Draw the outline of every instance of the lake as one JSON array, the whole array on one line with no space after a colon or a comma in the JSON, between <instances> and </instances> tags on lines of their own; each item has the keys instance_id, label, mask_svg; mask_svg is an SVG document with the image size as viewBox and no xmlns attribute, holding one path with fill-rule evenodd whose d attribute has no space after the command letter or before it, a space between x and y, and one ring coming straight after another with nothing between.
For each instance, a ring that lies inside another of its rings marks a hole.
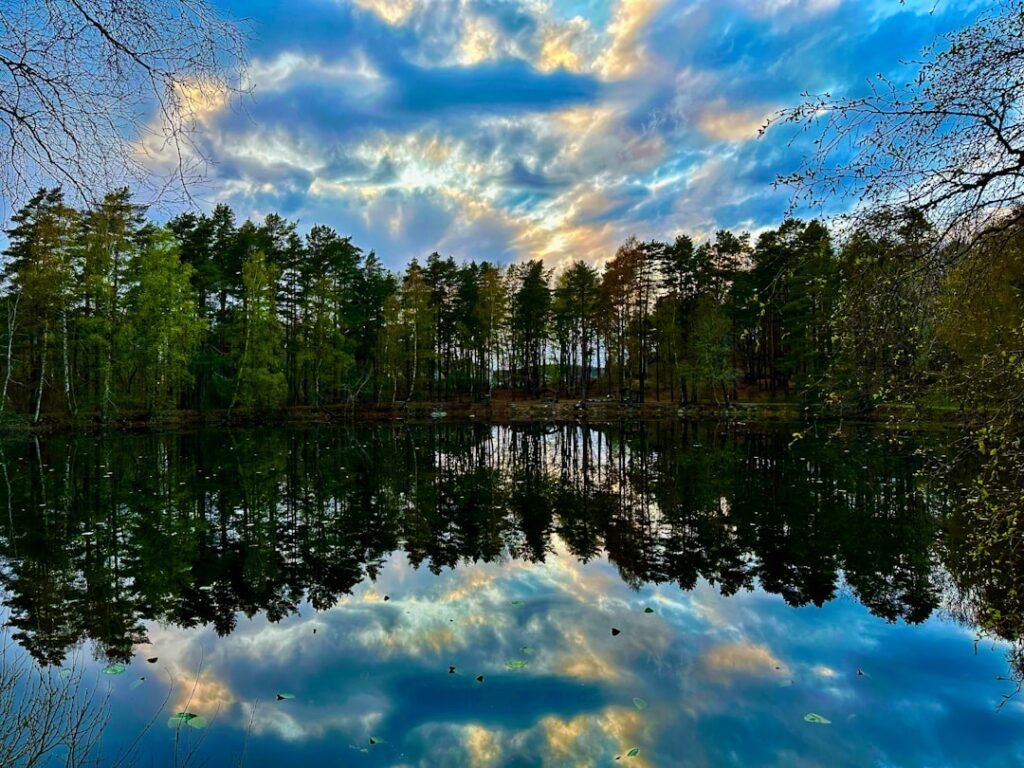
<instances>
[{"instance_id":1,"label":"lake","mask_svg":"<svg viewBox=\"0 0 1024 768\"><path fill-rule=\"evenodd\" d=\"M35 669L56 689L69 680L90 693L102 721L95 750L105 764L246 766L1006 766L1024 763L1024 705L1014 693L1007 643L980 636L962 607L970 590L947 569L955 545L943 531L944 496L930 483L923 452L942 438L903 437L878 430L653 422L610 426L490 426L476 423L29 437L0 443L0 566L7 634L4 666ZM24 701L32 689L24 680L14 695Z\"/></svg>"}]
</instances>

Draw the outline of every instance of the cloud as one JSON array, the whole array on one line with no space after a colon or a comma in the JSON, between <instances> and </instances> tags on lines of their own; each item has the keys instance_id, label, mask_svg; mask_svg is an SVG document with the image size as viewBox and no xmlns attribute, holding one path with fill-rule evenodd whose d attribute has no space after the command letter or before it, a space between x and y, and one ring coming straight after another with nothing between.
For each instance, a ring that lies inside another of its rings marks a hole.
<instances>
[{"instance_id":1,"label":"cloud","mask_svg":"<svg viewBox=\"0 0 1024 768\"><path fill-rule=\"evenodd\" d=\"M392 269L437 249L463 259L511 260L541 257L554 267L578 258L601 263L627 236L670 238L684 230L700 236L722 227L758 229L777 225L789 201L785 190L772 190L773 179L792 170L809 145L778 130L759 140L756 131L774 108L795 102L802 90L854 91L876 71L896 72L900 55L910 55L937 32L968 19L972 9L945 4L931 16L922 4L851 0L675 0L345 0L283 6L262 0L237 6L256 27L249 78L254 94L243 110L232 109L216 94L186 94L200 127L199 147L213 162L204 195L209 204L226 201L247 217L278 210L307 226L316 222L334 226L367 250L375 249ZM147 161L170 168L177 159L164 144L139 142Z\"/></svg>"},{"instance_id":2,"label":"cloud","mask_svg":"<svg viewBox=\"0 0 1024 768\"><path fill-rule=\"evenodd\" d=\"M729 109L724 100L716 100L705 107L698 119L698 127L709 139L720 141L739 141L756 139L760 130L765 124L768 116L773 110L754 108Z\"/></svg>"},{"instance_id":3,"label":"cloud","mask_svg":"<svg viewBox=\"0 0 1024 768\"><path fill-rule=\"evenodd\" d=\"M664 4L664 0L619 0L613 21L609 26L611 45L597 58L596 69L606 77L620 79L635 74L647 65L647 49L641 38L642 33Z\"/></svg>"}]
</instances>

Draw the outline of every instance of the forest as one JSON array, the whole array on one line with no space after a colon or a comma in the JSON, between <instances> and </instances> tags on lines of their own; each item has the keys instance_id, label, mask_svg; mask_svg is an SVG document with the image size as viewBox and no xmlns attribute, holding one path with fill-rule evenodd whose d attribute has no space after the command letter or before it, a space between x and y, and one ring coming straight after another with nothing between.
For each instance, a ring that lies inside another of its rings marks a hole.
<instances>
[{"instance_id":1,"label":"forest","mask_svg":"<svg viewBox=\"0 0 1024 768\"><path fill-rule=\"evenodd\" d=\"M726 405L737 400L789 400L862 413L877 405L909 402L976 410L1024 396L1021 347L1024 231L1016 226L992 239L983 230L969 243L949 241L916 209L880 211L839 236L817 221L789 220L756 236L722 230L700 240L681 233L671 243L630 238L601 266L578 260L553 270L538 259L502 266L485 260L460 263L435 252L392 274L378 257L329 227L316 225L301 234L298 223L272 213L262 221L237 221L232 209L220 204L210 214L185 212L159 226L124 188L110 193L96 206L76 209L57 188L43 188L13 217L4 256L0 353L0 411L6 420L68 422L159 415L180 410L255 414L290 408L509 398L607 398L628 404L649 400Z\"/></svg>"}]
</instances>

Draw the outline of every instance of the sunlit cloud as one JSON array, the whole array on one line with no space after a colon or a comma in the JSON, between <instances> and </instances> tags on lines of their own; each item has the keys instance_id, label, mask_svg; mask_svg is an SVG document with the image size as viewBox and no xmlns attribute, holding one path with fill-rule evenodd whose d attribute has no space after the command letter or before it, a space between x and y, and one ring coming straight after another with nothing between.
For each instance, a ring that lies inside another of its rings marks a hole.
<instances>
[{"instance_id":1,"label":"sunlit cloud","mask_svg":"<svg viewBox=\"0 0 1024 768\"><path fill-rule=\"evenodd\" d=\"M709 138L720 141L742 141L756 139L760 130L766 122L771 110L748 108L731 111L722 99L709 104L699 116L698 127Z\"/></svg>"},{"instance_id":2,"label":"sunlit cloud","mask_svg":"<svg viewBox=\"0 0 1024 768\"><path fill-rule=\"evenodd\" d=\"M404 23L410 16L421 0L351 0L355 5L372 12L388 24L397 25Z\"/></svg>"},{"instance_id":3,"label":"sunlit cloud","mask_svg":"<svg viewBox=\"0 0 1024 768\"><path fill-rule=\"evenodd\" d=\"M619 0L613 21L609 26L611 44L599 57L596 63L597 70L607 77L617 79L635 74L648 63L648 50L640 38L642 32L665 3L665 0Z\"/></svg>"},{"instance_id":4,"label":"sunlit cloud","mask_svg":"<svg viewBox=\"0 0 1024 768\"><path fill-rule=\"evenodd\" d=\"M757 231L777 224L789 201L786 192L771 186L778 175L790 172L808 146L779 132L757 139L766 115L810 90L858 88L866 75L898 66L894 51L909 52L968 13L945 5L932 17L918 0L905 4L851 0L615 0L606 4L545 0L336 0L292 7L269 21L253 10L256 33L246 84L253 96L233 109L223 95L192 86L180 92L200 130L197 148L211 160L203 201L231 203L241 218L279 212L303 224L326 223L378 253L392 269L437 250L458 258L506 262L538 257L556 269L578 258L600 264L628 237L671 238L684 231L701 238L721 227ZM137 141L141 161L170 170L181 160L198 163L198 156L162 141L155 129Z\"/></svg>"}]
</instances>

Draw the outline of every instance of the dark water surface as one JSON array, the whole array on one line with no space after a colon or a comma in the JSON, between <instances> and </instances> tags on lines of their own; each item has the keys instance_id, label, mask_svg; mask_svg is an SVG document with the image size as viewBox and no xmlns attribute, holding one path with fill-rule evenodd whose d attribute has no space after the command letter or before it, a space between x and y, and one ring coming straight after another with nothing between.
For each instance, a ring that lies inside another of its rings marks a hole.
<instances>
[{"instance_id":1,"label":"dark water surface","mask_svg":"<svg viewBox=\"0 0 1024 768\"><path fill-rule=\"evenodd\" d=\"M490 427L478 424L31 438L0 443L0 570L11 651L56 669L78 668L110 701L101 749L107 763L143 734L136 753L138 765L282 766L1011 766L1024 764L1024 708L1015 697L996 710L1008 688L1006 650L954 616L940 524L942 498L926 482L916 443L866 431L792 433L792 429L654 423L627 427ZM169 715L193 713L205 727L168 727Z\"/></svg>"}]
</instances>

